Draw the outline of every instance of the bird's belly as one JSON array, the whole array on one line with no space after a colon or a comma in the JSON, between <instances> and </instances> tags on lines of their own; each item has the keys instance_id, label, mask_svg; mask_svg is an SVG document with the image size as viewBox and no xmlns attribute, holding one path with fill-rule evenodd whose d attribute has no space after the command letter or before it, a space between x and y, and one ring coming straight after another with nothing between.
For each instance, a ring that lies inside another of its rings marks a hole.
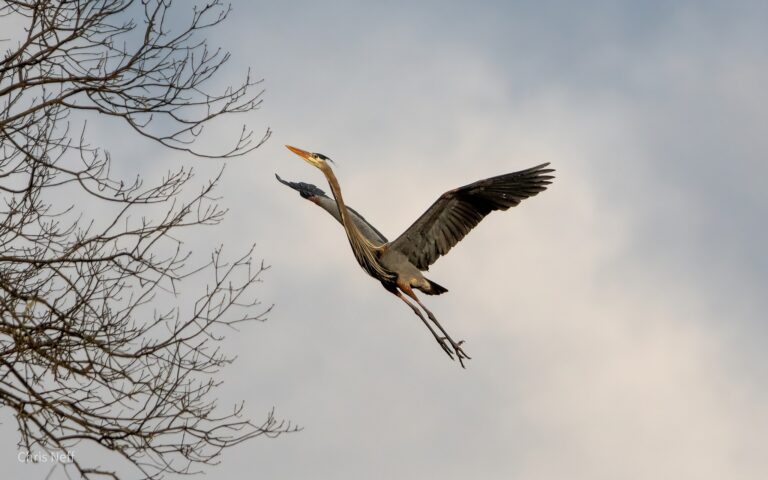
<instances>
[{"instance_id":1,"label":"bird's belly","mask_svg":"<svg viewBox=\"0 0 768 480\"><path fill-rule=\"evenodd\" d=\"M405 280L408 283L415 286L421 282L424 278L419 269L409 261L405 255L397 251L391 250L387 251L381 256L380 261L383 267L390 271L396 273L401 280Z\"/></svg>"}]
</instances>

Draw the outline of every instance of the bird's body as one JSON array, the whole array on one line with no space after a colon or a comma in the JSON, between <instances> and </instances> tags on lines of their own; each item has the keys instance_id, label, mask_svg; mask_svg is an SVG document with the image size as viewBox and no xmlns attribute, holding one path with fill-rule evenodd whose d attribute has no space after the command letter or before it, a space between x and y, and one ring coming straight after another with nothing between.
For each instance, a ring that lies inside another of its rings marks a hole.
<instances>
[{"instance_id":1,"label":"bird's body","mask_svg":"<svg viewBox=\"0 0 768 480\"><path fill-rule=\"evenodd\" d=\"M382 247L382 251L378 260L383 268L396 273L401 281L407 281L411 286L431 295L443 293L448 290L425 278L421 272L402 252L389 246L387 238L354 209L347 206L350 221L354 223L360 234L374 246ZM288 182L276 175L278 181L298 191L304 197L321 207L343 225L336 200L327 196L324 191L314 185L301 182Z\"/></svg>"},{"instance_id":2,"label":"bird's body","mask_svg":"<svg viewBox=\"0 0 768 480\"><path fill-rule=\"evenodd\" d=\"M278 176L278 180L296 190L304 197L330 213L344 228L351 247L360 266L372 277L380 281L386 289L400 298L420 317L446 353L453 358L454 353L463 367L463 359L470 359L461 348L463 341L454 342L433 314L416 298L413 288L432 296L444 293L448 290L421 274L441 256L445 254L489 213L495 210L505 210L520 203L522 199L532 196L545 189L553 177L547 174L554 171L545 164L525 170L482 180L444 193L417 221L395 240L390 241L358 213L344 203L338 181L324 155L308 152L288 146L289 149L323 172L329 183L334 198L330 198L318 187L305 183L285 182ZM416 301L443 336L439 335L415 305L405 298L402 293Z\"/></svg>"}]
</instances>

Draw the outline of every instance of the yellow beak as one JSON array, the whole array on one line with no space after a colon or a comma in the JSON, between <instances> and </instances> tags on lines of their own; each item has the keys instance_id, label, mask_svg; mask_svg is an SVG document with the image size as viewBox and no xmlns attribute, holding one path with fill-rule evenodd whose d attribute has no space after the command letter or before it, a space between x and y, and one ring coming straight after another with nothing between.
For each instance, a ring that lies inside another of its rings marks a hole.
<instances>
[{"instance_id":1,"label":"yellow beak","mask_svg":"<svg viewBox=\"0 0 768 480\"><path fill-rule=\"evenodd\" d=\"M306 161L314 166L319 167L319 162L313 157L311 153L289 145L285 145L289 150L295 154L301 157Z\"/></svg>"}]
</instances>

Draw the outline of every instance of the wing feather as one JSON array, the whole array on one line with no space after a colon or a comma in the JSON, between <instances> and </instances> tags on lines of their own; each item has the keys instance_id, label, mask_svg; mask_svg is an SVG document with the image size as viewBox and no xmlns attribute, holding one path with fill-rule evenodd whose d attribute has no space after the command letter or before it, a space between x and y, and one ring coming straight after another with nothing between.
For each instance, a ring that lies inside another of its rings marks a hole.
<instances>
[{"instance_id":1,"label":"wing feather","mask_svg":"<svg viewBox=\"0 0 768 480\"><path fill-rule=\"evenodd\" d=\"M546 168L550 164L546 163L524 170L481 180L457 189L446 192L400 236L390 243L390 247L406 255L410 261L420 269L425 270L466 236L489 213L496 210L506 210L517 205L523 200L545 190L554 177L550 174L555 170Z\"/></svg>"}]
</instances>

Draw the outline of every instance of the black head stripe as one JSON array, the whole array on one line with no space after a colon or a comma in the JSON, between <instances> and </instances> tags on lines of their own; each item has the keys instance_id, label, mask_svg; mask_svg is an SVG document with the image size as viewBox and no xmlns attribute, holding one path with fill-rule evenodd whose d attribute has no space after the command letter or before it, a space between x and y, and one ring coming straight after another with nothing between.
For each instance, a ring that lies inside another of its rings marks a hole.
<instances>
[{"instance_id":1,"label":"black head stripe","mask_svg":"<svg viewBox=\"0 0 768 480\"><path fill-rule=\"evenodd\" d=\"M335 162L331 159L325 155L318 153L313 154L318 158L324 161L329 162L333 164L335 164Z\"/></svg>"}]
</instances>

